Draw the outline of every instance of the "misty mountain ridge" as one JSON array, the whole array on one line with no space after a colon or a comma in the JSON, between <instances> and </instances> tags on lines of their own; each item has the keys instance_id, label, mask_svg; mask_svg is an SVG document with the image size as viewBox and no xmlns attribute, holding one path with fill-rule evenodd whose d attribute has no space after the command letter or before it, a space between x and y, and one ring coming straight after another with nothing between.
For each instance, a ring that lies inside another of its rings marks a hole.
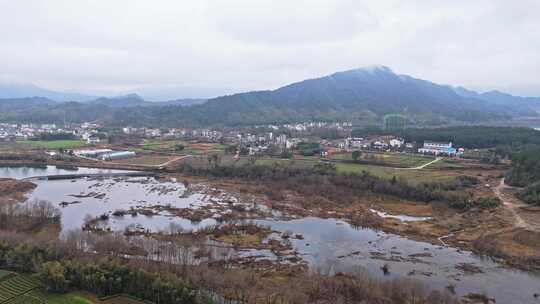
<instances>
[{"instance_id":1,"label":"misty mountain ridge","mask_svg":"<svg viewBox=\"0 0 540 304\"><path fill-rule=\"evenodd\" d=\"M190 98L165 101L154 102L150 101L146 101L139 95L135 93L113 97L103 97L87 102L87 104L98 104L107 106L120 108L125 107L137 107L168 106L173 105L188 106L202 103L206 101L206 99L202 99Z\"/></svg>"},{"instance_id":2,"label":"misty mountain ridge","mask_svg":"<svg viewBox=\"0 0 540 304\"><path fill-rule=\"evenodd\" d=\"M383 115L390 113L405 113L412 125L439 125L453 123L473 123L505 120L526 116L538 116L538 98L519 97L495 91L480 93L460 87L453 87L394 73L391 69L385 66L372 66L334 73L326 76L301 81L273 90L241 93L209 99L183 99L166 102L154 102L146 101L136 93L114 97L102 97L81 103L72 103L68 106L44 104L44 108L48 108L50 112L44 111L40 112L38 118L20 114L27 119L51 118L63 108L69 108L72 120L93 119L111 123L177 126L242 125L297 122L314 120L331 121L348 120L361 123L379 123Z\"/></svg>"},{"instance_id":3,"label":"misty mountain ridge","mask_svg":"<svg viewBox=\"0 0 540 304\"><path fill-rule=\"evenodd\" d=\"M91 100L97 98L96 96L84 95L86 94L73 93L59 92L46 89L30 84L4 84L0 83L0 99L16 99L20 98L22 99L32 97L41 97L60 102L75 101L79 101L79 102Z\"/></svg>"},{"instance_id":4,"label":"misty mountain ridge","mask_svg":"<svg viewBox=\"0 0 540 304\"><path fill-rule=\"evenodd\" d=\"M38 104L49 104L69 102L75 102L96 105L101 105L118 108L125 107L148 106L154 106L177 105L188 106L202 103L207 99L195 98L189 98L164 101L147 101L139 95L135 93L131 93L123 95L110 97L98 97L74 93L65 93L46 90L33 85L10 85L0 84L0 102L5 104L10 103L27 103L34 106Z\"/></svg>"},{"instance_id":5,"label":"misty mountain ridge","mask_svg":"<svg viewBox=\"0 0 540 304\"><path fill-rule=\"evenodd\" d=\"M536 116L535 114L540 113L540 97L525 97L517 96L496 90L489 91L481 93L461 87L455 87L454 90L458 95L469 98L473 98L485 101L495 105L505 106L510 107L511 105L513 111L527 117L529 113L532 116Z\"/></svg>"},{"instance_id":6,"label":"misty mountain ridge","mask_svg":"<svg viewBox=\"0 0 540 304\"><path fill-rule=\"evenodd\" d=\"M191 105L200 103L209 98L187 97L189 98L170 98L166 99L160 98L156 99L152 98L144 98L137 93L130 92L116 96L99 96L75 93L62 92L41 88L32 84L16 84L0 83L0 99L21 99L22 102L25 98L40 97L47 98L52 101L61 102L89 102L110 104L112 106L150 106L155 105L150 103L159 103L159 105L169 105L174 104ZM183 90L189 96L193 96L196 92L200 92L202 96L219 92L224 90L208 89L208 92L204 89L197 90L188 88ZM150 91L150 96L172 96L171 89L165 90L164 94L157 94L157 89L153 90L141 89L147 96ZM116 104L109 100L117 100ZM139 101L146 101L150 104L143 103ZM213 96L220 96L219 93ZM202 94L203 90L207 94ZM182 97L181 93L179 96Z\"/></svg>"},{"instance_id":7,"label":"misty mountain ridge","mask_svg":"<svg viewBox=\"0 0 540 304\"><path fill-rule=\"evenodd\" d=\"M0 83L0 99L23 99L29 97L42 97L59 102L73 101L80 102L103 102L107 103L110 100L119 100L119 104L125 103L130 106L135 105L143 101L160 103L161 105L168 104L182 103L187 104L196 104L212 98L169 98L169 100L162 100L156 101L142 97L136 93L128 93L117 96L94 96L85 94L60 92L41 88L32 84L4 84ZM457 87L452 87L455 93L463 97L480 99L494 103L502 104L508 102L523 102L540 101L540 97L525 97L513 95L496 90L481 93L459 86ZM389 67L382 65L373 65L347 71L339 72L333 74L325 77L332 77L344 73L352 73L377 75L392 74L396 75ZM413 77L405 75L397 75L404 79ZM130 102L125 101L130 99Z\"/></svg>"}]
</instances>

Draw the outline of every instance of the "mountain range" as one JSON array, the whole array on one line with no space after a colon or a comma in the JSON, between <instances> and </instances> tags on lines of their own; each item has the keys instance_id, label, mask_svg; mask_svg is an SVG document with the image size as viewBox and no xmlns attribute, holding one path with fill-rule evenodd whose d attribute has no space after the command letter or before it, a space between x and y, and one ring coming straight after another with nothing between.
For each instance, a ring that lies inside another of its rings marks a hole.
<instances>
[{"instance_id":1,"label":"mountain range","mask_svg":"<svg viewBox=\"0 0 540 304\"><path fill-rule=\"evenodd\" d=\"M35 121L54 120L65 117L72 122L95 120L111 124L126 125L185 126L241 125L296 122L313 120L328 121L339 121L348 120L362 124L375 124L380 122L383 115L390 113L404 113L413 125L465 124L498 121L525 117L538 116L540 111L540 98L515 96L496 91L480 93L460 87L453 87L394 73L390 68L382 66L374 66L335 73L327 76L306 80L288 85L275 90L241 93L209 99L182 99L165 102L149 102L135 94L109 98L102 97L76 102L67 102L57 99L29 99L28 103L23 99L0 100L0 120L17 121ZM0 97L5 95L0 88Z\"/></svg>"},{"instance_id":2,"label":"mountain range","mask_svg":"<svg viewBox=\"0 0 540 304\"><path fill-rule=\"evenodd\" d=\"M78 101L82 102L92 100L98 98L97 96L92 96L83 94L75 93L70 93L54 91L38 87L34 85L30 84L4 84L0 83L0 99L17 99L35 97L39 97L46 98L52 100L61 102L74 101Z\"/></svg>"},{"instance_id":3,"label":"mountain range","mask_svg":"<svg viewBox=\"0 0 540 304\"><path fill-rule=\"evenodd\" d=\"M512 106L514 110L524 114L526 116L527 113L531 111L536 112L540 112L540 97L526 97L516 96L506 93L495 90L490 91L482 93L480 93L460 87L453 88L457 94L463 97L477 99L486 101L492 104L506 106Z\"/></svg>"},{"instance_id":4,"label":"mountain range","mask_svg":"<svg viewBox=\"0 0 540 304\"><path fill-rule=\"evenodd\" d=\"M88 104L98 104L107 106L115 108L130 107L137 107L164 106L175 105L188 106L202 103L206 101L206 99L202 99L192 98L181 99L159 102L155 102L145 101L142 97L137 94L128 94L123 96L111 97L102 97L86 102Z\"/></svg>"}]
</instances>

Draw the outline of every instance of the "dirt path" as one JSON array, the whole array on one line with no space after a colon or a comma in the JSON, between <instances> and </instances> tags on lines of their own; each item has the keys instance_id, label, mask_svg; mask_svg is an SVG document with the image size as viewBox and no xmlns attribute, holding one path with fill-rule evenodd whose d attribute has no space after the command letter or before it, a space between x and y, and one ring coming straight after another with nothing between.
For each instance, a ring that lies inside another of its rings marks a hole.
<instances>
[{"instance_id":1,"label":"dirt path","mask_svg":"<svg viewBox=\"0 0 540 304\"><path fill-rule=\"evenodd\" d=\"M437 158L429 162L419 166L410 168L395 168L393 169L402 170L419 170L423 169L428 166L433 164L443 159L442 157L437 157Z\"/></svg>"},{"instance_id":2,"label":"dirt path","mask_svg":"<svg viewBox=\"0 0 540 304\"><path fill-rule=\"evenodd\" d=\"M443 159L441 157L437 157L436 159L432 161L417 167L411 168L412 169L419 170L424 168L441 160Z\"/></svg>"},{"instance_id":3,"label":"dirt path","mask_svg":"<svg viewBox=\"0 0 540 304\"><path fill-rule=\"evenodd\" d=\"M510 194L504 193L504 189L508 189L512 187L505 184L505 180L506 179L502 178L499 184L493 190L495 194L502 202L504 207L511 212L515 219L515 227L522 228L534 231L538 231L538 228L530 224L525 220L521 217L517 210L522 207L528 206L527 205L519 201Z\"/></svg>"},{"instance_id":4,"label":"dirt path","mask_svg":"<svg viewBox=\"0 0 540 304\"><path fill-rule=\"evenodd\" d=\"M170 164L189 157L192 157L192 155L184 155L182 156L176 157L163 163L159 164L152 165L150 164L137 164L137 166L139 166L149 168L156 168L161 169L169 165ZM123 163L114 162L108 161L98 160L92 159L96 161L108 164L121 165L126 165Z\"/></svg>"},{"instance_id":5,"label":"dirt path","mask_svg":"<svg viewBox=\"0 0 540 304\"><path fill-rule=\"evenodd\" d=\"M186 155L178 157L177 157L166 162L161 164L157 165L157 167L161 168L166 166L177 161L193 156L191 155Z\"/></svg>"}]
</instances>

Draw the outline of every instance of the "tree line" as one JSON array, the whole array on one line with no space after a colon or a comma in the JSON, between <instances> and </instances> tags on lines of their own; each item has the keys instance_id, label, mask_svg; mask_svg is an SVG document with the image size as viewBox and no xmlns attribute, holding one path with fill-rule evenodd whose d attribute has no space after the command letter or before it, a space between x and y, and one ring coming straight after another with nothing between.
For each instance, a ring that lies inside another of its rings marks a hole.
<instances>
[{"instance_id":1,"label":"tree line","mask_svg":"<svg viewBox=\"0 0 540 304\"><path fill-rule=\"evenodd\" d=\"M414 142L421 144L425 141L440 141L447 142L451 141L456 146L471 149L477 149L503 147L517 147L529 145L540 145L540 132L531 128L515 127L466 126L455 126L457 127L434 128L410 128L394 132L387 133L380 128L370 128L354 129L351 136L358 137L366 137L372 135L389 134L403 137L408 142Z\"/></svg>"},{"instance_id":2,"label":"tree line","mask_svg":"<svg viewBox=\"0 0 540 304\"><path fill-rule=\"evenodd\" d=\"M272 165L247 164L239 166L226 166L216 165L205 167L200 166L196 167L187 163L181 165L180 170L186 174L222 178L239 178L254 181L263 181L271 185L268 190L271 197L280 198L280 194L287 190L291 190L307 197L317 195L341 204L352 202L356 196L361 196L367 193L373 193L383 195L388 195L411 200L425 202L442 202L453 208L462 210L477 207L490 208L498 205L496 198L490 201L473 199L473 195L465 191L461 191L478 183L478 178L467 176L460 176L451 181L441 182L421 183L415 186L402 179L397 178L385 179L372 175L365 171L358 173L337 174L335 164L321 162L310 168L293 167L276 163Z\"/></svg>"},{"instance_id":3,"label":"tree line","mask_svg":"<svg viewBox=\"0 0 540 304\"><path fill-rule=\"evenodd\" d=\"M61 214L59 210L48 201L38 200L30 201L23 204L16 203L0 199L0 230L25 231L33 231L38 230L48 225L60 225Z\"/></svg>"},{"instance_id":4,"label":"tree line","mask_svg":"<svg viewBox=\"0 0 540 304\"><path fill-rule=\"evenodd\" d=\"M130 267L120 260L100 259L93 261L81 259L72 259L64 253L62 249L52 246L35 246L27 244L15 245L0 241L0 268L23 272L35 272L37 277L52 291L61 293L72 290L84 290L102 296L126 293L139 298L165 304L183 304L200 303L197 290L188 283L169 272L160 273L147 271L140 268Z\"/></svg>"},{"instance_id":5,"label":"tree line","mask_svg":"<svg viewBox=\"0 0 540 304\"><path fill-rule=\"evenodd\" d=\"M518 197L526 202L531 204L540 205L540 146L533 147L530 147L512 155L512 167L506 175L506 182L512 186L526 187L518 193Z\"/></svg>"},{"instance_id":6,"label":"tree line","mask_svg":"<svg viewBox=\"0 0 540 304\"><path fill-rule=\"evenodd\" d=\"M58 133L41 133L34 137L29 140L40 141L45 141L66 140L75 140L78 138L72 133L65 132L62 132Z\"/></svg>"}]
</instances>

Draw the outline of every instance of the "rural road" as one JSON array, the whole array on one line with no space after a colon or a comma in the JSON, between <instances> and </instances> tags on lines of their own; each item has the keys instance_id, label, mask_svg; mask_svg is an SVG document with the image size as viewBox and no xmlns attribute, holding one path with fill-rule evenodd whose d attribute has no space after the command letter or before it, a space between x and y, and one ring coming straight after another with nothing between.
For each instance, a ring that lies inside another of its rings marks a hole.
<instances>
[{"instance_id":1,"label":"rural road","mask_svg":"<svg viewBox=\"0 0 540 304\"><path fill-rule=\"evenodd\" d=\"M515 219L515 227L522 228L534 231L537 231L537 228L530 224L521 217L517 211L518 208L523 207L527 205L519 201L515 198L511 196L511 194L504 193L504 189L510 188L511 187L505 184L505 180L506 179L502 178L499 184L493 190L495 194L502 202L504 207L511 212Z\"/></svg>"}]
</instances>

